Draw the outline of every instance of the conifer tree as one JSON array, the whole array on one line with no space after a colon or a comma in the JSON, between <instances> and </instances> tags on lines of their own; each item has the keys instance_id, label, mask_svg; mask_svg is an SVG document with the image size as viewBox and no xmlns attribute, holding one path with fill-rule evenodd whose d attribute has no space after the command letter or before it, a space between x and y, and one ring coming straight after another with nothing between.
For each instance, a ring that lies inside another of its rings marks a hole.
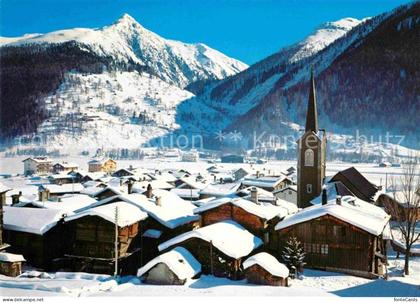
<instances>
[{"instance_id":1,"label":"conifer tree","mask_svg":"<svg viewBox=\"0 0 420 302\"><path fill-rule=\"evenodd\" d=\"M306 263L304 262L305 254L303 248L301 244L296 237L290 237L286 243L282 255L284 261L290 272L290 276L293 278L298 277L299 272L302 272L303 267Z\"/></svg>"}]
</instances>

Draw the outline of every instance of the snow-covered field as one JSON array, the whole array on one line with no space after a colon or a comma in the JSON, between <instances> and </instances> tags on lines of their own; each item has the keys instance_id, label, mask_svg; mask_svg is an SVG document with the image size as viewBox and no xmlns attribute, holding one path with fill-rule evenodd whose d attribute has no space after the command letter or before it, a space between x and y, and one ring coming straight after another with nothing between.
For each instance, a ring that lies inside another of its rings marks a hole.
<instances>
[{"instance_id":1,"label":"snow-covered field","mask_svg":"<svg viewBox=\"0 0 420 302\"><path fill-rule=\"evenodd\" d=\"M117 279L110 276L81 273L66 273L62 272L47 274L43 276L30 278L24 277L12 278L0 275L0 291L2 296L60 296L75 297L98 296L112 297L121 296L326 296L355 297L393 297L397 296L408 297L420 297L420 257L412 258L411 265L411 275L407 277L401 277L403 266L403 259L395 259L395 254L391 253L389 263L389 280L373 280L342 274L306 269L300 279L291 280L289 288L282 287L260 286L247 284L245 280L235 281L205 275L196 280L191 280L182 286L162 286L142 284L137 277L129 276Z\"/></svg>"},{"instance_id":2,"label":"snow-covered field","mask_svg":"<svg viewBox=\"0 0 420 302\"><path fill-rule=\"evenodd\" d=\"M117 160L117 168L128 168L130 165L134 167L139 167L147 169L153 169L164 170L169 168L174 169L186 169L194 173L198 173L215 164L209 163L205 161L193 162L183 162L175 158L162 158L146 158L143 160ZM398 167L379 167L378 164L368 163L327 162L327 176L332 175L339 171L353 166L369 179L372 183L385 185L385 178L402 174L404 168ZM17 156L12 158L0 158L0 174L23 174L23 165L22 161L29 156ZM268 163L259 165L254 163L253 167L262 172L271 173L283 171L292 166L296 167L296 161L269 161ZM65 161L79 163L79 169L87 170L88 166L87 163L91 158L83 156L70 156L72 157L51 158L53 162L60 162ZM222 164L218 163L217 165L221 166L227 170L234 170L244 166L248 166L251 164ZM8 181L14 181L12 178Z\"/></svg>"}]
</instances>

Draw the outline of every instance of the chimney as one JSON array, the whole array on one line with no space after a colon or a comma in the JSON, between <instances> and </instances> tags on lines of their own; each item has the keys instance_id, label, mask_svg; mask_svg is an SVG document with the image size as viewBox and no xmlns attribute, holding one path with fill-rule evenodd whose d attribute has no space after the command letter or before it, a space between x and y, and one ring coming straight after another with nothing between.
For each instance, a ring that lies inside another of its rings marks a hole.
<instances>
[{"instance_id":1,"label":"chimney","mask_svg":"<svg viewBox=\"0 0 420 302\"><path fill-rule=\"evenodd\" d=\"M258 204L258 192L256 187L251 187L251 201L257 204Z\"/></svg>"},{"instance_id":2,"label":"chimney","mask_svg":"<svg viewBox=\"0 0 420 302\"><path fill-rule=\"evenodd\" d=\"M256 178L259 178L260 173L258 172L260 171L256 171Z\"/></svg>"},{"instance_id":3,"label":"chimney","mask_svg":"<svg viewBox=\"0 0 420 302\"><path fill-rule=\"evenodd\" d=\"M336 203L337 205L341 205L341 195L337 195L336 198Z\"/></svg>"},{"instance_id":4,"label":"chimney","mask_svg":"<svg viewBox=\"0 0 420 302\"><path fill-rule=\"evenodd\" d=\"M161 206L162 205L161 202L161 197L160 196L156 196L156 201L155 201L157 206Z\"/></svg>"},{"instance_id":5,"label":"chimney","mask_svg":"<svg viewBox=\"0 0 420 302\"><path fill-rule=\"evenodd\" d=\"M123 185L123 181L120 177L120 186L122 186Z\"/></svg>"},{"instance_id":6,"label":"chimney","mask_svg":"<svg viewBox=\"0 0 420 302\"><path fill-rule=\"evenodd\" d=\"M215 174L213 176L213 181L216 182L217 182L217 178Z\"/></svg>"},{"instance_id":7,"label":"chimney","mask_svg":"<svg viewBox=\"0 0 420 302\"><path fill-rule=\"evenodd\" d=\"M127 190L128 192L126 193L131 194L132 194L133 182L132 180L129 180L127 184Z\"/></svg>"},{"instance_id":8,"label":"chimney","mask_svg":"<svg viewBox=\"0 0 420 302\"><path fill-rule=\"evenodd\" d=\"M326 205L328 202L327 191L325 186L323 186L322 193L322 205Z\"/></svg>"},{"instance_id":9,"label":"chimney","mask_svg":"<svg viewBox=\"0 0 420 302\"><path fill-rule=\"evenodd\" d=\"M220 184L223 184L223 179L222 176L219 180Z\"/></svg>"},{"instance_id":10,"label":"chimney","mask_svg":"<svg viewBox=\"0 0 420 302\"><path fill-rule=\"evenodd\" d=\"M147 187L146 193L146 197L149 198L153 197L152 196L152 187L150 183L149 183Z\"/></svg>"},{"instance_id":11,"label":"chimney","mask_svg":"<svg viewBox=\"0 0 420 302\"><path fill-rule=\"evenodd\" d=\"M18 204L20 201L20 197L22 196L22 192L20 191L19 190L19 194L16 194L12 195L12 205Z\"/></svg>"}]
</instances>

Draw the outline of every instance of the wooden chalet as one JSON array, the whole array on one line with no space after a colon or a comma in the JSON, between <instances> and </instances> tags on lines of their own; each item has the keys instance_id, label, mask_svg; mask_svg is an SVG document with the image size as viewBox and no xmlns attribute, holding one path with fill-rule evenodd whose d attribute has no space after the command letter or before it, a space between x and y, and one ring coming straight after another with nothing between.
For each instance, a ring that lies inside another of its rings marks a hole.
<instances>
[{"instance_id":1,"label":"wooden chalet","mask_svg":"<svg viewBox=\"0 0 420 302\"><path fill-rule=\"evenodd\" d=\"M147 218L147 214L137 207L125 202L115 202L115 203L103 205L86 209L75 214L64 218L65 222L67 243L64 255L66 259L65 264L73 271L82 271L92 273L98 273L111 274L114 272L115 260L115 248L116 232L117 230L118 258L118 274L135 274L135 269L141 265L141 234L143 227L141 222ZM117 219L117 227L115 222Z\"/></svg>"},{"instance_id":2,"label":"wooden chalet","mask_svg":"<svg viewBox=\"0 0 420 302\"><path fill-rule=\"evenodd\" d=\"M160 251L166 251L174 247L181 246L187 249L202 265L202 272L205 274L212 274L219 277L227 277L233 279L240 279L244 277L243 273L242 264L244 258L261 247L263 243L261 239L247 231L243 226L231 220L227 220L203 227L184 233L161 244L158 247Z\"/></svg>"},{"instance_id":3,"label":"wooden chalet","mask_svg":"<svg viewBox=\"0 0 420 302\"><path fill-rule=\"evenodd\" d=\"M292 205L289 207L277 206L270 203L259 202L254 195L254 200L249 200L242 198L223 197L210 202L194 210L194 213L200 215L200 224L202 227L226 220L233 220L240 224L250 232L267 241L270 229L271 228L284 217L297 211L297 208Z\"/></svg>"},{"instance_id":4,"label":"wooden chalet","mask_svg":"<svg viewBox=\"0 0 420 302\"><path fill-rule=\"evenodd\" d=\"M52 209L38 208L16 207L6 206L4 209L4 234L5 240L12 246L7 250L13 253L22 254L29 265L42 269L49 270L54 268L54 261L62 256L63 252L63 243L64 239L62 222L63 212L59 210Z\"/></svg>"},{"instance_id":5,"label":"wooden chalet","mask_svg":"<svg viewBox=\"0 0 420 302\"><path fill-rule=\"evenodd\" d=\"M93 159L88 162L88 171L91 172L99 172L112 173L116 171L117 163L113 160L109 158L104 158L106 159Z\"/></svg>"},{"instance_id":6,"label":"wooden chalet","mask_svg":"<svg viewBox=\"0 0 420 302\"><path fill-rule=\"evenodd\" d=\"M187 280L195 277L201 273L201 265L188 250L182 247L177 247L172 250L154 258L138 270L137 275L142 281L143 283L159 285L183 285Z\"/></svg>"},{"instance_id":7,"label":"wooden chalet","mask_svg":"<svg viewBox=\"0 0 420 302\"><path fill-rule=\"evenodd\" d=\"M33 174L44 175L51 172L52 168L52 161L47 158L48 157L34 157L32 158L27 158L23 160L24 166L24 175L31 175Z\"/></svg>"},{"instance_id":8,"label":"wooden chalet","mask_svg":"<svg viewBox=\"0 0 420 302\"><path fill-rule=\"evenodd\" d=\"M63 173L67 173L78 170L78 165L74 163L64 162L60 163L57 163L52 166L52 169L53 173L58 174Z\"/></svg>"},{"instance_id":9,"label":"wooden chalet","mask_svg":"<svg viewBox=\"0 0 420 302\"><path fill-rule=\"evenodd\" d=\"M250 257L242 264L245 270L245 277L249 283L261 285L280 286L288 286L289 272L288 268L283 264L279 262L276 258L269 254L265 252L261 252Z\"/></svg>"},{"instance_id":10,"label":"wooden chalet","mask_svg":"<svg viewBox=\"0 0 420 302\"><path fill-rule=\"evenodd\" d=\"M381 209L359 199L349 196L345 196L317 205L309 207L291 216L287 217L275 226L275 230L270 237L269 248L274 252L280 252L290 236L294 236L302 243L306 254L305 259L306 267L330 271L336 271L369 278L383 276L386 272L385 266L387 261L386 252L386 240L390 239L389 216Z\"/></svg>"}]
</instances>

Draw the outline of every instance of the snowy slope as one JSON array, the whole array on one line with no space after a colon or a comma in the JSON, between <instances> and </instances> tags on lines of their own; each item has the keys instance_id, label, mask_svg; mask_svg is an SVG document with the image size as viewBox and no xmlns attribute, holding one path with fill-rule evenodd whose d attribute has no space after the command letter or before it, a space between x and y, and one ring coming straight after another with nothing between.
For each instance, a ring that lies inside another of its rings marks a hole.
<instances>
[{"instance_id":1,"label":"snowy slope","mask_svg":"<svg viewBox=\"0 0 420 302\"><path fill-rule=\"evenodd\" d=\"M0 46L27 46L31 44L44 44L61 43L72 41L80 42L80 47L93 51L102 56L111 56L115 61L126 62L133 62L149 66L156 74L169 83L182 87L198 80L219 79L232 75L245 69L247 65L237 60L230 58L219 52L201 43L191 44L166 39L146 29L130 16L126 14L112 25L97 29L77 28L57 31L45 34L33 34L15 38L8 38L0 37Z\"/></svg>"},{"instance_id":2,"label":"snowy slope","mask_svg":"<svg viewBox=\"0 0 420 302\"><path fill-rule=\"evenodd\" d=\"M40 125L37 131L37 136L46 147L71 153L83 150L95 151L99 148L136 148L152 138L166 134L179 126L175 122L175 109L179 103L193 96L190 92L169 84L156 77L146 74L140 74L136 72L105 72L101 74L91 74L67 73L64 81L56 92L43 100L50 117Z\"/></svg>"},{"instance_id":3,"label":"snowy slope","mask_svg":"<svg viewBox=\"0 0 420 302\"><path fill-rule=\"evenodd\" d=\"M187 113L194 110L199 118L185 122L186 129L196 129L197 127L204 132L214 133L214 129L222 129L226 127L238 117L246 113L260 102L275 86L284 77L288 75L287 71L303 61L319 52L344 35L351 29L365 21L351 18L346 18L334 22L330 22L321 26L311 35L302 41L294 45L282 49L277 53L253 65L243 72L219 82L202 94L188 102L183 103L179 109L179 114L180 122L184 120ZM322 65L326 66L348 46L350 42L337 49L332 49L331 54L324 61ZM305 75L298 72L292 80L296 81ZM210 123L203 123L200 117L204 117L212 122Z\"/></svg>"}]
</instances>

